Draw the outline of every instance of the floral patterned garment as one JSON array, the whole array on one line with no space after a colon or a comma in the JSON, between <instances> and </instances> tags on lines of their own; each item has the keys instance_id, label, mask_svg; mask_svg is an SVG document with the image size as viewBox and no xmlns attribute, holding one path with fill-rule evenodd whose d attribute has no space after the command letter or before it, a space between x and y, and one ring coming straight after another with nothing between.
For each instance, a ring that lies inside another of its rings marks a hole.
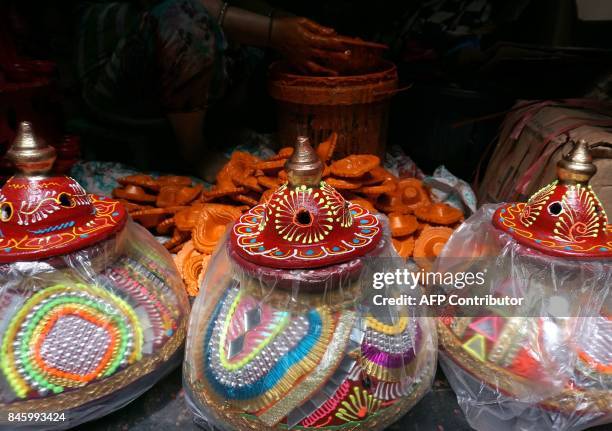
<instances>
[{"instance_id":1,"label":"floral patterned garment","mask_svg":"<svg viewBox=\"0 0 612 431\"><path fill-rule=\"evenodd\" d=\"M109 2L89 3L80 7L77 54L78 75L81 81L83 96L89 107L132 117L149 117L171 112L185 112L205 109L208 103L222 97L227 83L227 75L225 53L227 46L222 30L198 0L163 0L143 9L133 2Z\"/></svg>"}]
</instances>

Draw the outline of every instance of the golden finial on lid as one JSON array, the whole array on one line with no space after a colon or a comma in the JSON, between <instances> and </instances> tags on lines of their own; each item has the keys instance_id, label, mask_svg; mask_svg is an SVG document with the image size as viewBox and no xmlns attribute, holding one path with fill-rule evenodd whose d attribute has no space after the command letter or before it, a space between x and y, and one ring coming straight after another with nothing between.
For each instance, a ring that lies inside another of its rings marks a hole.
<instances>
[{"instance_id":1,"label":"golden finial on lid","mask_svg":"<svg viewBox=\"0 0 612 431\"><path fill-rule=\"evenodd\" d=\"M54 148L46 144L43 140L36 136L31 123L23 120L19 125L18 131L12 145L6 154L7 159L12 162L19 174L26 175L42 175L48 173L52 167L56 157L56 152Z\"/></svg>"},{"instance_id":2,"label":"golden finial on lid","mask_svg":"<svg viewBox=\"0 0 612 431\"><path fill-rule=\"evenodd\" d=\"M591 178L595 175L597 169L593 162L588 143L582 139L577 142L573 142L573 147L557 164L557 175L559 180L564 183L573 184L587 184Z\"/></svg>"},{"instance_id":3,"label":"golden finial on lid","mask_svg":"<svg viewBox=\"0 0 612 431\"><path fill-rule=\"evenodd\" d=\"M318 185L321 179L323 169L323 165L318 156L310 144L309 137L301 136L297 138L292 157L286 163L285 168L288 177L289 185L294 187L303 185L310 186L314 186Z\"/></svg>"}]
</instances>

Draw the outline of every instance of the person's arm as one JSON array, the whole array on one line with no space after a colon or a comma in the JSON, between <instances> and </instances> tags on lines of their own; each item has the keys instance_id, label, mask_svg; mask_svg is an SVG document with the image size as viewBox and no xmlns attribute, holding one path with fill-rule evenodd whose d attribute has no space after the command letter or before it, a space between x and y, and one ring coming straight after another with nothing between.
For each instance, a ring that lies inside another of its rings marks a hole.
<instances>
[{"instance_id":1,"label":"person's arm","mask_svg":"<svg viewBox=\"0 0 612 431\"><path fill-rule=\"evenodd\" d=\"M274 10L278 13L282 14L286 13L286 12L275 9L270 4L263 0L232 0L231 4L240 8L263 15L268 16L270 12Z\"/></svg>"},{"instance_id":2,"label":"person's arm","mask_svg":"<svg viewBox=\"0 0 612 431\"><path fill-rule=\"evenodd\" d=\"M222 16L222 27L229 38L243 44L272 48L279 52L291 63L302 71L335 75L334 71L320 65L317 59L333 57L342 62L347 59L346 48L333 29L322 26L306 18L287 16L278 17L261 15L236 7L227 7L223 15L224 1L216 0L201 0L213 18Z\"/></svg>"}]
</instances>

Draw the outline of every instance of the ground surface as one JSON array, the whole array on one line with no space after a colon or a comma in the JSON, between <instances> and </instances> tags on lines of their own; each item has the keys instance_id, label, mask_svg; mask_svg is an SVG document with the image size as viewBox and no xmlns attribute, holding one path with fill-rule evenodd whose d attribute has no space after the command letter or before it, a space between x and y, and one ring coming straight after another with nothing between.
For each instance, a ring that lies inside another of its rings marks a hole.
<instances>
[{"instance_id":1,"label":"ground surface","mask_svg":"<svg viewBox=\"0 0 612 431\"><path fill-rule=\"evenodd\" d=\"M124 408L104 418L77 428L80 431L144 431L161 430L202 431L194 423L185 403L184 395L181 385L181 374L177 369L145 394ZM457 404L456 397L440 370L431 391L405 416L389 428L390 431L467 431L471 430ZM606 427L592 428L592 431L604 431Z\"/></svg>"},{"instance_id":2,"label":"ground surface","mask_svg":"<svg viewBox=\"0 0 612 431\"><path fill-rule=\"evenodd\" d=\"M185 403L184 394L181 388L181 376L177 369L145 394L124 408L102 419L78 427L78 431L142 431L161 430L202 431L199 427L195 425ZM457 404L455 396L440 371L434 383L433 388L418 405L399 421L388 429L394 431L466 431L471 430Z\"/></svg>"}]
</instances>

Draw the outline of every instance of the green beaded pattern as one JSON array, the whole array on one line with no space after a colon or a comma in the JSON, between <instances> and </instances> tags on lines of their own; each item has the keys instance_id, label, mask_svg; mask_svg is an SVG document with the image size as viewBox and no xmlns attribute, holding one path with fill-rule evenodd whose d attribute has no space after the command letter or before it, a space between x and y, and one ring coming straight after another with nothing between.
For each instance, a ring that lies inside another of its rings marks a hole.
<instances>
[{"instance_id":1,"label":"green beaded pattern","mask_svg":"<svg viewBox=\"0 0 612 431\"><path fill-rule=\"evenodd\" d=\"M17 397L22 399L34 396L44 396L49 393L61 393L67 388L84 386L90 381L110 376L120 368L142 359L143 331L135 311L128 303L116 295L99 287L80 284L68 285L59 284L42 289L26 301L12 318L0 344L0 368Z\"/></svg>"}]
</instances>

